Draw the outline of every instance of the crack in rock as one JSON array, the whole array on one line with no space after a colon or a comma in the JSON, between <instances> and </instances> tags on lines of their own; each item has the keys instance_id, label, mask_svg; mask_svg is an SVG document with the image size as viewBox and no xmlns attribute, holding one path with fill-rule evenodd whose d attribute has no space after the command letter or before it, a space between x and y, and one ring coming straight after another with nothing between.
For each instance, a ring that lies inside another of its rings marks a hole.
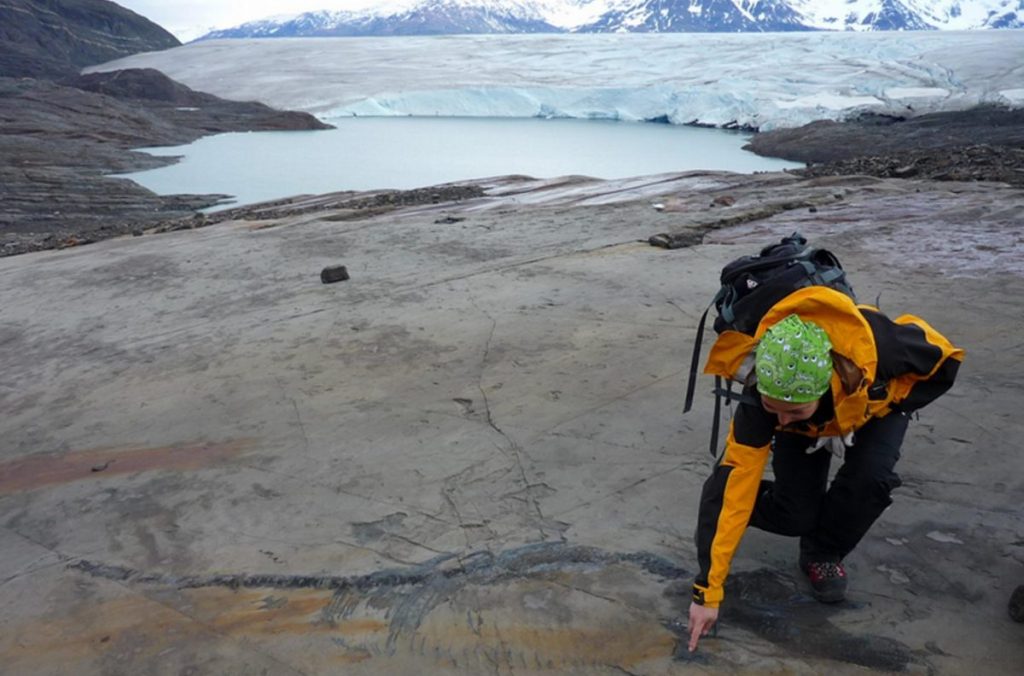
<instances>
[{"instance_id":1,"label":"crack in rock","mask_svg":"<svg viewBox=\"0 0 1024 676\"><path fill-rule=\"evenodd\" d=\"M68 567L94 577L132 584L165 586L180 589L208 588L206 587L334 590L334 597L322 613L322 621L332 623L349 616L363 603L376 607L389 606L389 633L385 648L389 653L395 650L399 637L414 632L433 609L467 586L490 586L511 580L536 579L567 572L590 572L618 564L630 564L660 578L672 580L690 577L691 573L660 556L646 552L612 553L592 547L567 545L560 543L539 543L501 552L480 551L461 557L453 553L438 556L422 564L402 569L388 569L357 576L243 573L202 576L176 576L143 572L126 567L83 560L72 562Z\"/></svg>"}]
</instances>

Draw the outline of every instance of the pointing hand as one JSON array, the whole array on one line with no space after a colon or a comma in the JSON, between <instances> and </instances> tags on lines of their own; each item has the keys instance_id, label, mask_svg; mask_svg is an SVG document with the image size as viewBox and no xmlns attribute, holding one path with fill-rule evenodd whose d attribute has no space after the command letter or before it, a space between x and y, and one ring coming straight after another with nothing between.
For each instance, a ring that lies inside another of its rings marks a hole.
<instances>
[{"instance_id":1,"label":"pointing hand","mask_svg":"<svg viewBox=\"0 0 1024 676\"><path fill-rule=\"evenodd\" d=\"M694 603L690 605L689 618L689 626L690 632L689 651L693 652L696 650L699 638L708 634L718 618L718 608L712 608Z\"/></svg>"}]
</instances>

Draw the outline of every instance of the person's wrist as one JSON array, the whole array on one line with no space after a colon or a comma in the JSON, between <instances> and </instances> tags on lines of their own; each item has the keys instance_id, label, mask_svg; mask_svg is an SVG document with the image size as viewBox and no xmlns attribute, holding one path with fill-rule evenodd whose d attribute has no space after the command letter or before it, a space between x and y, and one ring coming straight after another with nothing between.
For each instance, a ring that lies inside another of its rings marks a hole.
<instances>
[{"instance_id":1,"label":"person's wrist","mask_svg":"<svg viewBox=\"0 0 1024 676\"><path fill-rule=\"evenodd\" d=\"M696 585L692 586L692 599L694 603L701 606L705 606L706 602L705 589L702 588Z\"/></svg>"},{"instance_id":2,"label":"person's wrist","mask_svg":"<svg viewBox=\"0 0 1024 676\"><path fill-rule=\"evenodd\" d=\"M692 599L694 604L710 608L718 608L721 598L721 594L710 593L708 589L695 584L692 588Z\"/></svg>"}]
</instances>

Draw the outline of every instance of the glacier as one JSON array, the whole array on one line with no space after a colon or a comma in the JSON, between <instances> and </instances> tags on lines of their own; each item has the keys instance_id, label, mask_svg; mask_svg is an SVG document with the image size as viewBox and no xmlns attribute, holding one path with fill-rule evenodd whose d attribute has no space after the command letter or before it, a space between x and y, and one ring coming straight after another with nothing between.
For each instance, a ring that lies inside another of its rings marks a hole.
<instances>
[{"instance_id":1,"label":"glacier","mask_svg":"<svg viewBox=\"0 0 1024 676\"><path fill-rule=\"evenodd\" d=\"M1024 30L884 33L489 35L386 38L289 38L203 41L161 52L140 54L90 68L86 72L132 68L155 68L195 89L237 100L257 100L277 108L303 110L324 119L348 116L535 117L657 121L763 130L798 126L816 120L842 120L864 113L902 116L966 109L982 103L1024 107Z\"/></svg>"}]
</instances>

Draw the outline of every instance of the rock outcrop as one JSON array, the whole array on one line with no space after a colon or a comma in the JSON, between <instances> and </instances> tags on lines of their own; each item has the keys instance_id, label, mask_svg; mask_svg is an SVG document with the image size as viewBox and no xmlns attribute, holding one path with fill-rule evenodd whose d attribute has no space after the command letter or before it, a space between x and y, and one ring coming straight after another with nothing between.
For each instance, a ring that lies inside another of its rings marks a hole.
<instances>
[{"instance_id":1,"label":"rock outcrop","mask_svg":"<svg viewBox=\"0 0 1024 676\"><path fill-rule=\"evenodd\" d=\"M5 0L0 5L0 75L12 77L55 77L76 72L81 67L101 63L139 52L167 49L181 45L176 38L158 25L114 3L103 0Z\"/></svg>"},{"instance_id":2,"label":"rock outcrop","mask_svg":"<svg viewBox=\"0 0 1024 676\"><path fill-rule=\"evenodd\" d=\"M798 128L776 130L759 134L745 147L758 154L809 163L803 174L810 176L862 174L886 178L932 178L940 180L982 180L1024 185L1024 110L987 106L963 111L936 113L906 118L870 115L848 122L819 121Z\"/></svg>"},{"instance_id":3,"label":"rock outcrop","mask_svg":"<svg viewBox=\"0 0 1024 676\"><path fill-rule=\"evenodd\" d=\"M0 255L79 244L162 224L166 221L187 217L224 197L219 195L159 196L128 180L108 177L104 175L160 167L175 160L129 151L133 147L185 144L210 133L231 131L327 128L309 114L277 111L261 104L233 102L190 90L154 70L134 70L80 76L62 83L33 79L0 78L0 216Z\"/></svg>"}]
</instances>

